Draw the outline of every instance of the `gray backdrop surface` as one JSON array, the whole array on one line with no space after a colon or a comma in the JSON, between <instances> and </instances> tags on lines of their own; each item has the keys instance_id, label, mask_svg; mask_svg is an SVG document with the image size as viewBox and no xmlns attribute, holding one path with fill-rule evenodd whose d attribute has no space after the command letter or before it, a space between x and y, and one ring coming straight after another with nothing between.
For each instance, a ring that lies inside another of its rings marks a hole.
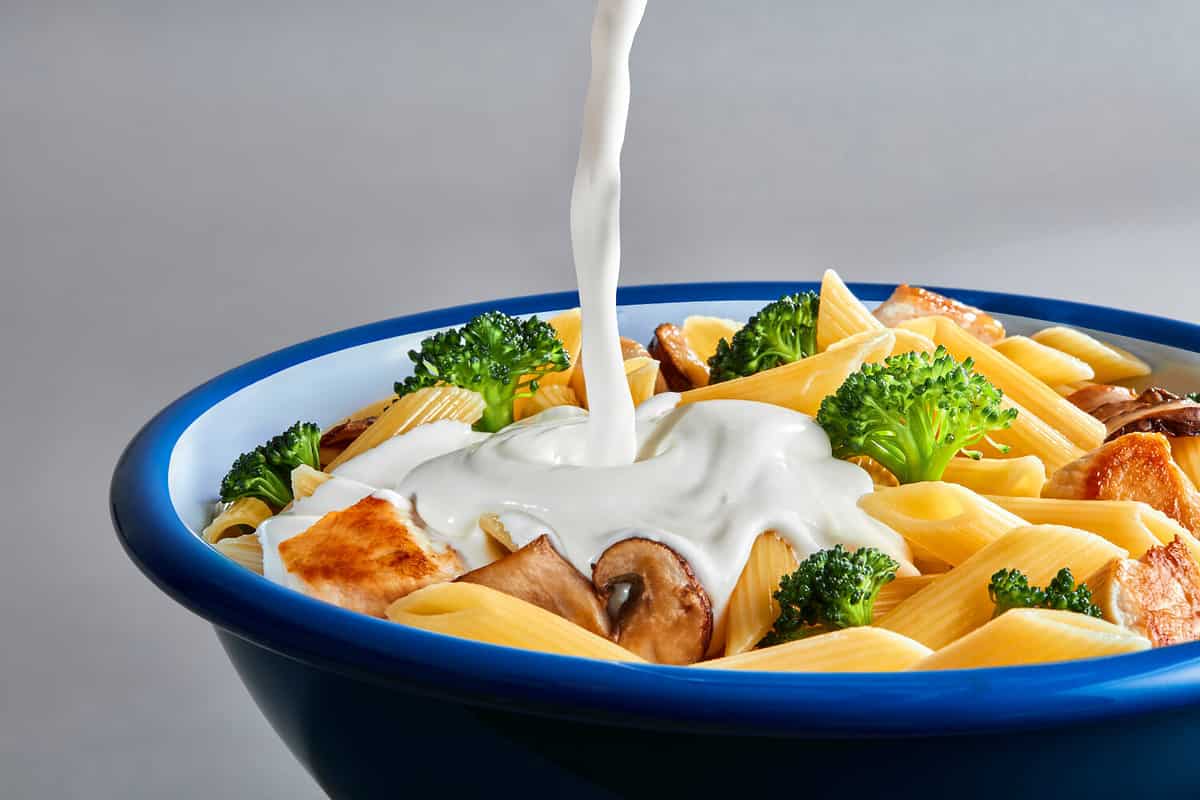
<instances>
[{"instance_id":1,"label":"gray backdrop surface","mask_svg":"<svg viewBox=\"0 0 1200 800\"><path fill-rule=\"evenodd\" d=\"M123 444L155 409L223 368L297 340L375 319L437 306L572 286L566 211L587 67L588 2L186 3L0 3L0 411L5 544L0 569L0 797L313 797L319 793L259 717L205 625L165 599L124 559L111 532L106 509L107 478ZM633 106L624 169L625 281L813 277L832 264L848 277L1011 288L1194 318L1200 243L1199 4L1192 2L672 2L653 0L635 51Z\"/></svg>"}]
</instances>

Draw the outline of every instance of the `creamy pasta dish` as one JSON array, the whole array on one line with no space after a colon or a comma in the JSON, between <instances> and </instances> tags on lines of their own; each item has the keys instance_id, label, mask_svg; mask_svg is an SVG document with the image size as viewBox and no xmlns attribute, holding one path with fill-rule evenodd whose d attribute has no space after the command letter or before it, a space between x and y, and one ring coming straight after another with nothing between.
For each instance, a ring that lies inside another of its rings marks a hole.
<instances>
[{"instance_id":1,"label":"creamy pasta dish","mask_svg":"<svg viewBox=\"0 0 1200 800\"><path fill-rule=\"evenodd\" d=\"M646 0L599 0L592 38L592 71L571 205L571 235L581 306L541 319L490 312L425 338L411 353L408 373L385 377L378 401L325 425L301 421L237 458L219 486L220 505L203 538L238 564L313 598L412 627L511 647L602 659L743 670L872 672L1005 666L1122 654L1200 639L1200 397L1155 386L1149 363L1086 332L1060 326L1015 336L984 310L908 284L870 311L831 269L816 291L780 296L743 321L706 316L662 320L649 342L625 338L618 326L620 155L629 103L628 57Z\"/></svg>"}]
</instances>

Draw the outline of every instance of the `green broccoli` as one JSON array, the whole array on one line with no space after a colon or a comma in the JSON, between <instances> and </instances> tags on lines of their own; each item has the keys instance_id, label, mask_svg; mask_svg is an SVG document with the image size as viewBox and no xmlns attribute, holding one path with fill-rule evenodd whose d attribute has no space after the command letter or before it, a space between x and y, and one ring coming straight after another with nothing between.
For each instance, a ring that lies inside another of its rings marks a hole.
<instances>
[{"instance_id":1,"label":"green broccoli","mask_svg":"<svg viewBox=\"0 0 1200 800\"><path fill-rule=\"evenodd\" d=\"M1013 608L1044 608L1070 611L1096 617L1102 617L1102 610L1092 602L1091 590L1083 582L1077 586L1069 568L1063 567L1045 589L1030 585L1026 576L1018 570L1002 569L993 574L988 587L989 598L995 605L994 618Z\"/></svg>"},{"instance_id":2,"label":"green broccoli","mask_svg":"<svg viewBox=\"0 0 1200 800\"><path fill-rule=\"evenodd\" d=\"M799 360L816 353L816 329L820 297L812 291L783 296L764 307L748 320L745 326L735 333L731 340L720 339L716 353L708 360L711 384L749 375Z\"/></svg>"},{"instance_id":3,"label":"green broccoli","mask_svg":"<svg viewBox=\"0 0 1200 800\"><path fill-rule=\"evenodd\" d=\"M479 392L486 402L483 416L475 426L480 431L495 432L513 422L513 399L530 396L537 391L539 378L546 374L567 369L570 363L568 354L552 326L534 317L522 320L493 310L477 316L462 327L438 333L422 341L419 350L410 351L409 356L415 366L413 376L395 384L396 393L402 396L426 387L447 384Z\"/></svg>"},{"instance_id":4,"label":"green broccoli","mask_svg":"<svg viewBox=\"0 0 1200 800\"><path fill-rule=\"evenodd\" d=\"M315 469L320 469L319 446L321 430L315 423L298 421L286 430L253 450L238 457L222 481L220 489L221 501L232 502L242 497L257 497L278 510L293 500L290 477L291 470L303 463Z\"/></svg>"},{"instance_id":5,"label":"green broccoli","mask_svg":"<svg viewBox=\"0 0 1200 800\"><path fill-rule=\"evenodd\" d=\"M1195 402L1200 403L1200 392L1193 392L1185 395L1185 398L1191 400Z\"/></svg>"},{"instance_id":6,"label":"green broccoli","mask_svg":"<svg viewBox=\"0 0 1200 800\"><path fill-rule=\"evenodd\" d=\"M995 430L1008 428L1017 415L1017 409L1001 407L1002 392L985 377L973 372L973 359L967 358L961 365L940 345L934 354L911 352L888 357L882 364L864 364L859 371L850 375L836 392L823 400L816 419L829 436L835 457L870 456L892 472L901 483L940 479L950 460L959 452L977 459L981 454L967 449Z\"/></svg>"},{"instance_id":7,"label":"green broccoli","mask_svg":"<svg viewBox=\"0 0 1200 800\"><path fill-rule=\"evenodd\" d=\"M876 548L864 547L852 552L846 550L840 545L812 554L793 572L781 579L780 588L773 594L781 609L772 629L759 645L769 646L837 629L871 624L874 600L881 587L894 579L899 563Z\"/></svg>"}]
</instances>

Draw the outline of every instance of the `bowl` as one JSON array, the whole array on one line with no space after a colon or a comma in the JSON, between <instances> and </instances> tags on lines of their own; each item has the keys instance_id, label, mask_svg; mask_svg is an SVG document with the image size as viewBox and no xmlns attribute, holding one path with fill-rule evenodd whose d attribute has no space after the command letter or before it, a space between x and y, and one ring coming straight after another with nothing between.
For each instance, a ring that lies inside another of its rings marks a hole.
<instances>
[{"instance_id":1,"label":"bowl","mask_svg":"<svg viewBox=\"0 0 1200 800\"><path fill-rule=\"evenodd\" d=\"M298 759L332 797L367 798L430 790L464 796L526 795L583 798L806 794L926 796L968 788L971 797L1005 796L1066 785L1079 794L1191 795L1200 778L1190 734L1200 723L1200 642L1116 657L1037 666L928 673L859 674L744 673L604 662L523 651L444 636L349 612L273 584L227 560L199 539L223 470L239 452L302 417L326 424L381 396L407 367L407 351L433 329L459 324L485 309L542 314L576 306L575 293L557 293L451 308L387 320L313 339L234 368L182 396L145 425L120 458L111 485L111 512L120 541L139 568L169 596L209 621L256 703ZM999 316L1014 333L1057 322L1099 332L1156 365L1156 378L1170 386L1200 386L1200 326L1141 314L1015 294L938 289ZM807 283L702 283L622 288L618 295L622 333L647 341L656 323L698 313L741 318L784 293L817 287ZM854 292L870 304L886 298L892 286L854 283Z\"/></svg>"}]
</instances>

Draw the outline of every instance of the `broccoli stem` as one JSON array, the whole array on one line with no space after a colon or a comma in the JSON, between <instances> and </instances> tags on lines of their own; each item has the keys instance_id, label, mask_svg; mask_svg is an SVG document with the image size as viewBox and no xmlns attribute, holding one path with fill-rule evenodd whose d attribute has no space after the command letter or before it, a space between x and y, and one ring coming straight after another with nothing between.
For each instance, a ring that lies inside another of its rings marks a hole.
<instances>
[{"instance_id":1,"label":"broccoli stem","mask_svg":"<svg viewBox=\"0 0 1200 800\"><path fill-rule=\"evenodd\" d=\"M516 393L516 387L506 384L493 384L484 384L479 390L485 401L485 408L482 416L475 426L475 430L490 433L497 432L513 422L513 403Z\"/></svg>"}]
</instances>

